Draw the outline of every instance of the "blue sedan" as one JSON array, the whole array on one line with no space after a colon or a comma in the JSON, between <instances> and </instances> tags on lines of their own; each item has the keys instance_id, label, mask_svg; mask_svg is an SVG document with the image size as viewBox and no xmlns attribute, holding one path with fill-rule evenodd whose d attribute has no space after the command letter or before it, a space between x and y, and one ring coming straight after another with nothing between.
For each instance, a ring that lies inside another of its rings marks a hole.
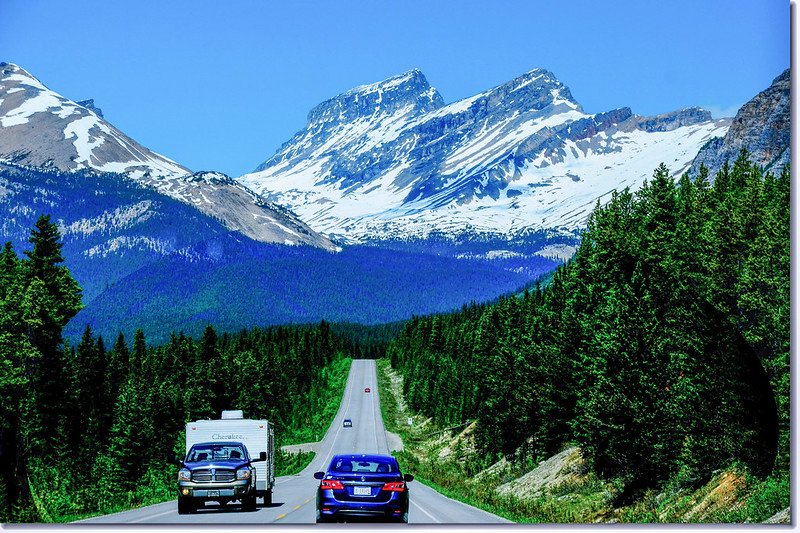
<instances>
[{"instance_id":1,"label":"blue sedan","mask_svg":"<svg viewBox=\"0 0 800 533\"><path fill-rule=\"evenodd\" d=\"M321 480L317 493L316 510L316 522L325 522L346 521L357 518L408 523L409 495L406 483L413 480L413 476L409 474L403 475L395 458L391 456L381 455L335 455L326 472L315 472L314 478Z\"/></svg>"}]
</instances>

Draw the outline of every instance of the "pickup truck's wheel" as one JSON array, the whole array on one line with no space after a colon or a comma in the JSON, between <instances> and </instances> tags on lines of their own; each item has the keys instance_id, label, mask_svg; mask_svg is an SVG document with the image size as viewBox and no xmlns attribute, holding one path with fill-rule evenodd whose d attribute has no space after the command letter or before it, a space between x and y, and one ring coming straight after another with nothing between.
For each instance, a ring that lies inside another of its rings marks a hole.
<instances>
[{"instance_id":1,"label":"pickup truck's wheel","mask_svg":"<svg viewBox=\"0 0 800 533\"><path fill-rule=\"evenodd\" d=\"M265 492L263 497L264 505L271 505L273 502L273 494L272 489L269 489L269 490Z\"/></svg>"},{"instance_id":2,"label":"pickup truck's wheel","mask_svg":"<svg viewBox=\"0 0 800 533\"><path fill-rule=\"evenodd\" d=\"M242 500L242 506L244 511L248 512L252 512L256 510L256 498L255 494L249 496L245 496Z\"/></svg>"},{"instance_id":3,"label":"pickup truck's wheel","mask_svg":"<svg viewBox=\"0 0 800 533\"><path fill-rule=\"evenodd\" d=\"M190 514L196 512L196 507L192 501L188 498L178 497L178 514Z\"/></svg>"}]
</instances>

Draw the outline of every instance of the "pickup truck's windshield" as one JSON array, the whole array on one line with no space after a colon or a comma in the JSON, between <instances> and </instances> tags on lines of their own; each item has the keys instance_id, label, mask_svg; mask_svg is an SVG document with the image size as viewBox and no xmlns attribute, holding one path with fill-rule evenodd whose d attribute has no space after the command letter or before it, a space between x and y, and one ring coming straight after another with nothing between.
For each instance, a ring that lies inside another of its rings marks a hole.
<instances>
[{"instance_id":1,"label":"pickup truck's windshield","mask_svg":"<svg viewBox=\"0 0 800 533\"><path fill-rule=\"evenodd\" d=\"M186 462L197 462L217 460L236 460L245 459L246 457L243 447L236 445L206 445L193 445L187 456Z\"/></svg>"}]
</instances>

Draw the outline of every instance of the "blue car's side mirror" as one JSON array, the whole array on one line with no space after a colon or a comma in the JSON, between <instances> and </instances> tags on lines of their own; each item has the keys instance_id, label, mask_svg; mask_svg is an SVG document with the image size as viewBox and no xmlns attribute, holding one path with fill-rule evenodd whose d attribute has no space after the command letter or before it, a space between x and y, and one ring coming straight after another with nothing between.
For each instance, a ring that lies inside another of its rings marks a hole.
<instances>
[{"instance_id":1,"label":"blue car's side mirror","mask_svg":"<svg viewBox=\"0 0 800 533\"><path fill-rule=\"evenodd\" d=\"M405 474L403 479L407 482L410 482L414 480L414 476L410 474Z\"/></svg>"},{"instance_id":2,"label":"blue car's side mirror","mask_svg":"<svg viewBox=\"0 0 800 533\"><path fill-rule=\"evenodd\" d=\"M314 474L314 478L320 480L321 480L324 478L325 474L324 472L315 472Z\"/></svg>"}]
</instances>

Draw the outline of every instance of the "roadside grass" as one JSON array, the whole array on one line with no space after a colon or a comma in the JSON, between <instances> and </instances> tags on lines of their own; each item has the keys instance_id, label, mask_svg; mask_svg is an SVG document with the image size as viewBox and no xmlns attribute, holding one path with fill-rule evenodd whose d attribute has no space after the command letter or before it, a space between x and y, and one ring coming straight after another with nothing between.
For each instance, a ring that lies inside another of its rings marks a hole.
<instances>
[{"instance_id":1,"label":"roadside grass","mask_svg":"<svg viewBox=\"0 0 800 533\"><path fill-rule=\"evenodd\" d=\"M319 382L324 386L315 387L305 399L303 408L300 415L296 417L291 426L285 429L279 437L280 446L313 442L317 442L323 438L338 410L344 391L352 361L350 357L341 357L335 359L332 364L321 370Z\"/></svg>"},{"instance_id":2,"label":"roadside grass","mask_svg":"<svg viewBox=\"0 0 800 533\"><path fill-rule=\"evenodd\" d=\"M48 479L47 488L29 484L34 505L27 508L30 520L36 522L65 523L125 511L144 506L161 503L175 498L175 485L167 482L163 472L149 469L145 477L146 482L139 485L133 490L112 493L105 486L87 485L76 487L74 482L55 468L40 465L36 467L36 479ZM91 504L95 508L91 511L83 510ZM15 520L20 520L26 517L20 516ZM168 478L171 480L176 476L172 475Z\"/></svg>"},{"instance_id":3,"label":"roadside grass","mask_svg":"<svg viewBox=\"0 0 800 533\"><path fill-rule=\"evenodd\" d=\"M742 523L762 523L788 506L790 501L790 482L788 474L770 476L763 480L750 475L742 466L735 466L717 474L706 484L695 490L682 490L660 493L649 491L633 505L620 509L618 514L621 522L643 523L652 522L679 523L715 523L719 524Z\"/></svg>"},{"instance_id":4,"label":"roadside grass","mask_svg":"<svg viewBox=\"0 0 800 533\"><path fill-rule=\"evenodd\" d=\"M429 419L411 411L404 404L401 378L393 371L387 359L378 360L378 384L380 389L381 409L386 429L401 436L405 451L395 453L405 472L411 473L420 481L449 497L513 521L523 523L704 523L719 524L763 522L790 504L790 482L788 473L774 475L762 480L750 475L744 468L735 465L718 473L704 485L694 490L674 488L678 483L667 484L664 489L645 492L631 505L614 509L613 502L624 486L619 480L601 480L590 472L576 480L551 488L547 494L522 498L498 493L497 487L514 479L535 468L536 463L518 467L510 464L489 468L491 461L461 448L461 441L456 442L455 453L439 454L463 428L439 428Z\"/></svg>"},{"instance_id":5,"label":"roadside grass","mask_svg":"<svg viewBox=\"0 0 800 533\"><path fill-rule=\"evenodd\" d=\"M580 523L593 522L590 517L603 515L605 503L602 491L597 491L595 486L585 486L583 492L569 494L568 497L555 498L551 496L522 499L512 496L499 494L494 483L471 484L460 466L453 461L445 461L437 465L421 463L416 456L406 451L396 455L399 461L422 482L446 496L518 523L538 524L561 523Z\"/></svg>"},{"instance_id":6,"label":"roadside grass","mask_svg":"<svg viewBox=\"0 0 800 533\"><path fill-rule=\"evenodd\" d=\"M296 423L280 436L280 445L287 445L314 442L321 440L334 419L342 399L352 362L352 358L342 357L334 360L331 365L322 369L319 381L326 386L315 388L310 394L303 414L299 417L302 422ZM294 475L306 468L311 462L315 456L315 452L303 452L293 453L282 451L279 445L276 450L276 476Z\"/></svg>"},{"instance_id":7,"label":"roadside grass","mask_svg":"<svg viewBox=\"0 0 800 533\"><path fill-rule=\"evenodd\" d=\"M276 450L276 477L283 476L293 475L298 473L307 467L315 457L315 452L305 452L291 453L280 450Z\"/></svg>"},{"instance_id":8,"label":"roadside grass","mask_svg":"<svg viewBox=\"0 0 800 533\"><path fill-rule=\"evenodd\" d=\"M583 485L581 494L586 498L576 498L572 492L570 498L559 501L549 497L522 499L498 494L495 488L509 479L498 476L475 483L467 472L482 470L483 465L476 457L466 457L462 460L438 459L442 443L441 435L444 430L435 426L427 419L403 407L402 392L399 380L392 370L388 359L378 360L378 384L380 388L381 410L386 428L400 436L404 444L404 451L395 453L404 470L415 475L416 479L447 496L515 522L528 523L576 522L601 511L605 503L602 491L598 491L596 485ZM407 424L410 417L412 425Z\"/></svg>"}]
</instances>

